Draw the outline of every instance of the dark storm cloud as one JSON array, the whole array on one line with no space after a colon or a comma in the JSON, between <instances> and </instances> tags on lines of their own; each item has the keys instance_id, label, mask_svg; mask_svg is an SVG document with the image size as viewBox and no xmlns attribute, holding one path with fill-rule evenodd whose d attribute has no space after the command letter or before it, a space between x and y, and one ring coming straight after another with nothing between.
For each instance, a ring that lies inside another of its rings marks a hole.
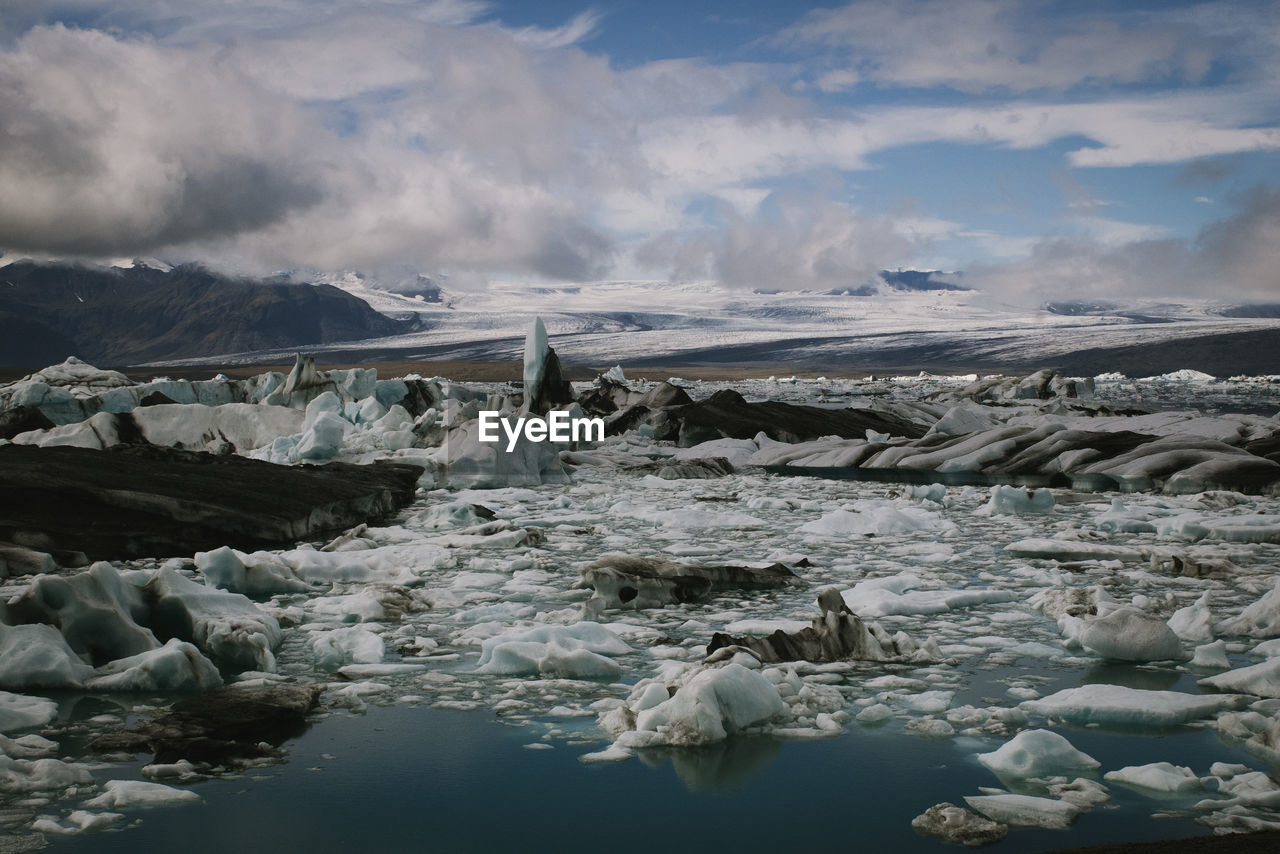
<instances>
[{"instance_id":1,"label":"dark storm cloud","mask_svg":"<svg viewBox=\"0 0 1280 854\"><path fill-rule=\"evenodd\" d=\"M14 250L93 255L143 252L189 240L220 238L262 228L321 201L322 173L309 144L321 131L290 105L219 64L213 52L176 52L145 41L121 41L99 32L69 30L59 26L34 30L0 56L0 201L0 245Z\"/></svg>"}]
</instances>

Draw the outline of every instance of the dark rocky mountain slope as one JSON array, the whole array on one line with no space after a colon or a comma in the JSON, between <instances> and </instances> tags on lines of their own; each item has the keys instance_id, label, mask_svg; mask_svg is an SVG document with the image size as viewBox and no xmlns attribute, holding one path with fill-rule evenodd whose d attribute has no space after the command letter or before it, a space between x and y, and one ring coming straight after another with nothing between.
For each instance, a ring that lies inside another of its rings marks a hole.
<instances>
[{"instance_id":1,"label":"dark rocky mountain slope","mask_svg":"<svg viewBox=\"0 0 1280 854\"><path fill-rule=\"evenodd\" d=\"M20 260L0 268L0 365L35 366L57 363L70 354L97 365L118 365L264 349L296 347L387 336L407 329L404 324L381 315L362 300L332 286L230 278L191 264L164 271L147 267L103 268L62 263L44 264Z\"/></svg>"}]
</instances>

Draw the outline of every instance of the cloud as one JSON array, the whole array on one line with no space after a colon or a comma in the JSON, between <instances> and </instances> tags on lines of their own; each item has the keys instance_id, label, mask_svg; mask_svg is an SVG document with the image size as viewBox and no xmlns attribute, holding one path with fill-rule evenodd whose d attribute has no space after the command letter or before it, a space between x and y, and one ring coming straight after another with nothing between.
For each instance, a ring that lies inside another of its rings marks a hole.
<instances>
[{"instance_id":1,"label":"cloud","mask_svg":"<svg viewBox=\"0 0 1280 854\"><path fill-rule=\"evenodd\" d=\"M1206 287L1220 287L1255 298L1280 299L1280 187L1259 187L1235 200L1240 209L1234 216L1214 222L1202 229L1193 245Z\"/></svg>"},{"instance_id":2,"label":"cloud","mask_svg":"<svg viewBox=\"0 0 1280 854\"><path fill-rule=\"evenodd\" d=\"M1242 93L1217 93L1212 99L1198 94L1147 97L1092 103L1061 104L1029 101L994 107L891 107L868 109L851 117L751 118L735 115L681 117L651 124L641 144L645 157L656 172L705 193L736 183L797 174L820 168L855 170L869 168L871 154L909 145L942 142L1025 150L1043 147L1059 140L1086 137L1095 144L1067 152L1067 164L1080 167L1113 167L1176 162L1209 154L1280 149L1280 127L1241 127L1262 118L1258 100Z\"/></svg>"},{"instance_id":3,"label":"cloud","mask_svg":"<svg viewBox=\"0 0 1280 854\"><path fill-rule=\"evenodd\" d=\"M865 216L848 206L811 193L792 193L772 195L755 213L747 216L728 206L721 207L723 226L698 233L671 232L653 239L636 252L639 263L662 270L675 279L716 279L731 287L769 289L827 289L859 286L873 280L878 271L908 258L917 246L891 218Z\"/></svg>"},{"instance_id":4,"label":"cloud","mask_svg":"<svg viewBox=\"0 0 1280 854\"><path fill-rule=\"evenodd\" d=\"M1236 157L1222 157L1220 158L1204 158L1191 161L1181 168L1175 180L1178 185L1185 186L1193 186L1205 184L1215 184L1223 181L1235 175L1241 168L1240 158Z\"/></svg>"},{"instance_id":5,"label":"cloud","mask_svg":"<svg viewBox=\"0 0 1280 854\"><path fill-rule=\"evenodd\" d=\"M593 9L588 9L581 12L560 27L551 29L532 27L521 28L513 31L513 38L519 43L536 49L551 50L578 44L589 39L597 34L603 17L599 12Z\"/></svg>"},{"instance_id":6,"label":"cloud","mask_svg":"<svg viewBox=\"0 0 1280 854\"><path fill-rule=\"evenodd\" d=\"M500 27L485 24L460 28L361 14L351 19L301 23L284 32L243 30L231 44L182 44L53 26L34 28L0 55L0 132L8 142L0 152L0 246L23 252L105 256L156 253L255 270L308 265L335 267L411 262L429 270L516 271L556 278L590 277L604 272L615 241L591 221L592 204L615 175L626 174L625 146L610 138L611 117L596 87L611 74L606 62L572 50L545 55L522 46Z\"/></svg>"},{"instance_id":7,"label":"cloud","mask_svg":"<svg viewBox=\"0 0 1280 854\"><path fill-rule=\"evenodd\" d=\"M0 52L0 138L7 140L0 152L0 243L13 249L91 254L142 252L200 237L223 237L261 228L320 202L324 194L324 134L292 103L259 88L233 68L220 64L214 51L174 51L143 40L118 40L100 32L71 30L58 26L33 29L10 51Z\"/></svg>"},{"instance_id":8,"label":"cloud","mask_svg":"<svg viewBox=\"0 0 1280 854\"><path fill-rule=\"evenodd\" d=\"M1280 299L1280 188L1261 187L1236 200L1236 214L1205 226L1193 240L1164 239L1110 240L1093 237L1060 238L1038 241L1025 259L1005 264L978 265L966 271L966 281L1000 298L1035 305L1053 300L1094 297L1190 297L1248 301Z\"/></svg>"},{"instance_id":9,"label":"cloud","mask_svg":"<svg viewBox=\"0 0 1280 854\"><path fill-rule=\"evenodd\" d=\"M1057 90L1092 84L1124 84L1172 78L1192 82L1202 79L1225 42L1168 14L1140 11L1127 14L1075 14L1071 3L1029 2L1022 0L861 0L836 9L815 9L779 35L780 43L799 47L826 46L844 69L882 85L909 87L946 86L963 92Z\"/></svg>"}]
</instances>

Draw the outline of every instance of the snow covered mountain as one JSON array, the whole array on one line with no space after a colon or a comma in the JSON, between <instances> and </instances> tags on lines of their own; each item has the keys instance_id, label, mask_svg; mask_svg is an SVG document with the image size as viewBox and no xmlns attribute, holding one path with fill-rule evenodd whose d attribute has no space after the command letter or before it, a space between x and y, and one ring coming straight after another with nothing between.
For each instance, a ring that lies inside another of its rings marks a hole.
<instances>
[{"instance_id":1,"label":"snow covered mountain","mask_svg":"<svg viewBox=\"0 0 1280 854\"><path fill-rule=\"evenodd\" d=\"M898 372L1029 371L1047 364L1080 374L1118 371L1141 377L1191 367L1216 375L1276 373L1280 368L1268 354L1280 351L1280 319L1207 300L1088 303L1060 301L1033 310L1002 303L980 292L952 284L953 275L935 283L935 272L889 272L876 290L752 292L727 288L712 282L606 281L540 286L498 281L483 289L467 289L432 280L425 293L357 273L320 274L309 279L342 288L392 318L414 318L414 331L381 339L316 348L329 360L428 359L512 360L518 357L526 328L540 315L566 361L586 365L676 366L681 365L751 366L786 365L796 370ZM279 360L287 352L235 354L233 361Z\"/></svg>"},{"instance_id":2,"label":"snow covered mountain","mask_svg":"<svg viewBox=\"0 0 1280 854\"><path fill-rule=\"evenodd\" d=\"M146 363L162 365L280 362L302 347L328 361L445 360L507 361L517 359L532 318L542 317L564 360L577 365L642 367L713 366L839 373L990 372L1023 373L1048 365L1079 376L1110 371L1145 377L1189 367L1218 376L1278 373L1272 354L1280 351L1280 321L1274 306L1234 306L1208 300L1057 300L1033 309L1006 304L961 284L962 276L934 271L884 271L875 284L833 292L736 290L705 281L600 281L539 285L499 281L481 287L408 269L379 272L294 270L254 283L148 260L123 268L91 268L18 262L2 268L0 298L0 365L54 362L72 354L105 364Z\"/></svg>"}]
</instances>

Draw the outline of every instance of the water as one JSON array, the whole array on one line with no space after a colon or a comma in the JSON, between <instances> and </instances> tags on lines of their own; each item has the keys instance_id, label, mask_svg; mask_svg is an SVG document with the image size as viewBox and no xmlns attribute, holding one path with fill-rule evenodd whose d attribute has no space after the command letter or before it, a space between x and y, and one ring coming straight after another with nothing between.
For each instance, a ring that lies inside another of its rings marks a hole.
<instances>
[{"instance_id":1,"label":"water","mask_svg":"<svg viewBox=\"0 0 1280 854\"><path fill-rule=\"evenodd\" d=\"M814 845L901 853L960 850L914 833L909 822L927 806L960 798L999 781L970 756L967 744L902 736L894 724L872 730L854 726L832 740L782 742L770 737L743 737L703 749L657 752L621 764L585 765L576 760L587 748L561 744L545 750L526 749L533 736L527 728L503 726L485 712L459 712L401 705L371 709L363 716L330 715L290 745L288 764L194 784L204 804L130 812L142 822L123 831L53 841L51 851L128 852L181 849L190 853L240 850L377 851L588 851L632 852L714 850L755 851L800 850ZM1113 784L1111 801L1082 816L1070 831L1015 830L990 852L1039 851L1100 842L1159 840L1207 833L1188 818L1151 819L1152 800ZM1200 768L1208 759L1248 762L1248 757L1225 749L1209 731L1187 729L1141 737L1088 730L1062 730L1077 747L1113 767L1165 760ZM117 765L99 774L101 780L134 775ZM1190 804L1184 799L1165 802L1171 806Z\"/></svg>"}]
</instances>

